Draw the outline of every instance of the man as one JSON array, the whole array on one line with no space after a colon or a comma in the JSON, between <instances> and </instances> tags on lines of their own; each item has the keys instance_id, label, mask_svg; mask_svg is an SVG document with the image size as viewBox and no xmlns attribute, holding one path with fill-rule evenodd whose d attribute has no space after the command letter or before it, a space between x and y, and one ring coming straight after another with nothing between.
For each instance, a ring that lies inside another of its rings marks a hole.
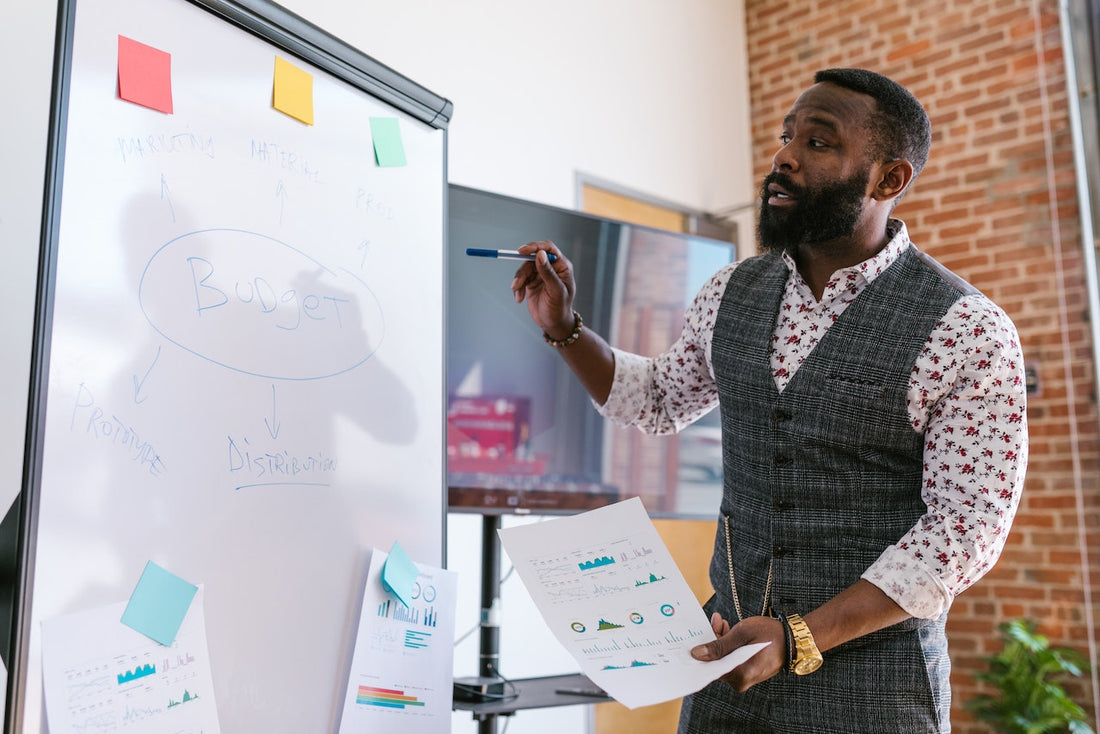
<instances>
[{"instance_id":1,"label":"man","mask_svg":"<svg viewBox=\"0 0 1100 734\"><path fill-rule=\"evenodd\" d=\"M881 75L858 69L821 70L784 119L771 172L764 181L759 220L761 255L724 268L701 290L689 312L682 336L668 352L651 359L613 349L574 314L572 266L552 242L534 242L520 249L538 256L518 270L511 288L608 418L655 434L677 431L720 403L723 432L724 490L710 571L715 594L705 606L719 639L691 651L700 660L716 659L745 644L768 641L771 646L683 702L679 732L870 732L949 732L950 687L944 624L952 600L996 563L1019 501L1027 455L1023 364L1016 330L1004 311L910 244L905 224L889 215L925 164L931 139L927 114L907 90Z\"/></svg>"}]
</instances>

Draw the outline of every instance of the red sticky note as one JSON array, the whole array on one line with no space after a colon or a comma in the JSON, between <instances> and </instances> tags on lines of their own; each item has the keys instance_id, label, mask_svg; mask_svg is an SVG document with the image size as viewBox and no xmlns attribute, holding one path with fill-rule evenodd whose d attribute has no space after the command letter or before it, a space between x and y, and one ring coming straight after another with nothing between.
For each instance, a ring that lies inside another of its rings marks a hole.
<instances>
[{"instance_id":1,"label":"red sticky note","mask_svg":"<svg viewBox=\"0 0 1100 734\"><path fill-rule=\"evenodd\" d=\"M124 100L166 113L171 114L173 110L171 80L171 54L120 35L118 35L118 75L119 95Z\"/></svg>"}]
</instances>

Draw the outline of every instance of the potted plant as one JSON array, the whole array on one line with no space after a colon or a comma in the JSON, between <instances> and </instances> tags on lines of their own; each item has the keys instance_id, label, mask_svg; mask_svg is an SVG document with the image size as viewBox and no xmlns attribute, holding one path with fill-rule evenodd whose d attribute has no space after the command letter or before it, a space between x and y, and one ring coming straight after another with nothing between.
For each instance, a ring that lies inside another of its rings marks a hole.
<instances>
[{"instance_id":1,"label":"potted plant","mask_svg":"<svg viewBox=\"0 0 1100 734\"><path fill-rule=\"evenodd\" d=\"M1040 734L1051 732L1078 734L1095 734L1086 721L1086 712L1063 690L1062 681L1068 676L1078 677L1088 670L1088 661L1084 655L1070 648L1052 648L1045 636L1036 633L1034 623L1028 620L1017 619L998 626L1005 644L1002 652L984 659L989 663L989 671L976 673L977 679L994 687L997 693L979 695L965 703L965 707L1002 734Z\"/></svg>"}]
</instances>

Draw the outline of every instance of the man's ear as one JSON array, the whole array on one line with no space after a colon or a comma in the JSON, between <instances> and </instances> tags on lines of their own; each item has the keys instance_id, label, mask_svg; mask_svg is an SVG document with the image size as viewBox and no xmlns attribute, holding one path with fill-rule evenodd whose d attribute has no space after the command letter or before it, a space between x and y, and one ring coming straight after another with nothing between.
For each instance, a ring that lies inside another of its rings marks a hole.
<instances>
[{"instance_id":1,"label":"man's ear","mask_svg":"<svg viewBox=\"0 0 1100 734\"><path fill-rule=\"evenodd\" d=\"M902 194L913 179L914 171L912 164L906 160L898 160L885 163L880 168L878 181L872 193L872 198L884 201L894 199Z\"/></svg>"}]
</instances>

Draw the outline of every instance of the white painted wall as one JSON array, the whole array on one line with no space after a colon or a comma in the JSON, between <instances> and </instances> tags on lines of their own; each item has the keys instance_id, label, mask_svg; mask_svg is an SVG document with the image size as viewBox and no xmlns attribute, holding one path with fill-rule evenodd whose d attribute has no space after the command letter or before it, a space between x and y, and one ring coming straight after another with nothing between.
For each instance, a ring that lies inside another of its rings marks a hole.
<instances>
[{"instance_id":1,"label":"white painted wall","mask_svg":"<svg viewBox=\"0 0 1100 734\"><path fill-rule=\"evenodd\" d=\"M17 0L0 0L0 69L0 96L5 112L0 118L0 283L0 411L0 512L6 512L19 490L21 479L34 301L52 70L54 15L53 3L24 3Z\"/></svg>"},{"instance_id":2,"label":"white painted wall","mask_svg":"<svg viewBox=\"0 0 1100 734\"><path fill-rule=\"evenodd\" d=\"M753 200L743 0L560 0L538 3L520 0L285 0L282 5L455 104L449 132L449 177L452 182L563 207L575 206L577 174L611 183L695 210L716 210ZM0 92L6 111L0 119L0 243L4 259L0 277L0 506L7 509L21 482L26 402L56 8L52 0L0 0ZM576 667L544 628L517 578L504 582L501 670L512 678L572 672ZM480 525L474 516L451 516L448 548L449 562L462 579L457 628L461 633L478 622ZM519 712L508 725L508 734L555 734L587 730L588 706ZM477 673L477 633L456 648L456 676ZM454 714L453 731L459 734L478 730L468 714Z\"/></svg>"},{"instance_id":3,"label":"white painted wall","mask_svg":"<svg viewBox=\"0 0 1100 734\"><path fill-rule=\"evenodd\" d=\"M285 0L282 5L456 104L450 132L450 173L454 183L572 208L575 173L584 173L697 209L714 210L755 198L751 172L743 1L737 0L426 0L383 2L377 0Z\"/></svg>"}]
</instances>

